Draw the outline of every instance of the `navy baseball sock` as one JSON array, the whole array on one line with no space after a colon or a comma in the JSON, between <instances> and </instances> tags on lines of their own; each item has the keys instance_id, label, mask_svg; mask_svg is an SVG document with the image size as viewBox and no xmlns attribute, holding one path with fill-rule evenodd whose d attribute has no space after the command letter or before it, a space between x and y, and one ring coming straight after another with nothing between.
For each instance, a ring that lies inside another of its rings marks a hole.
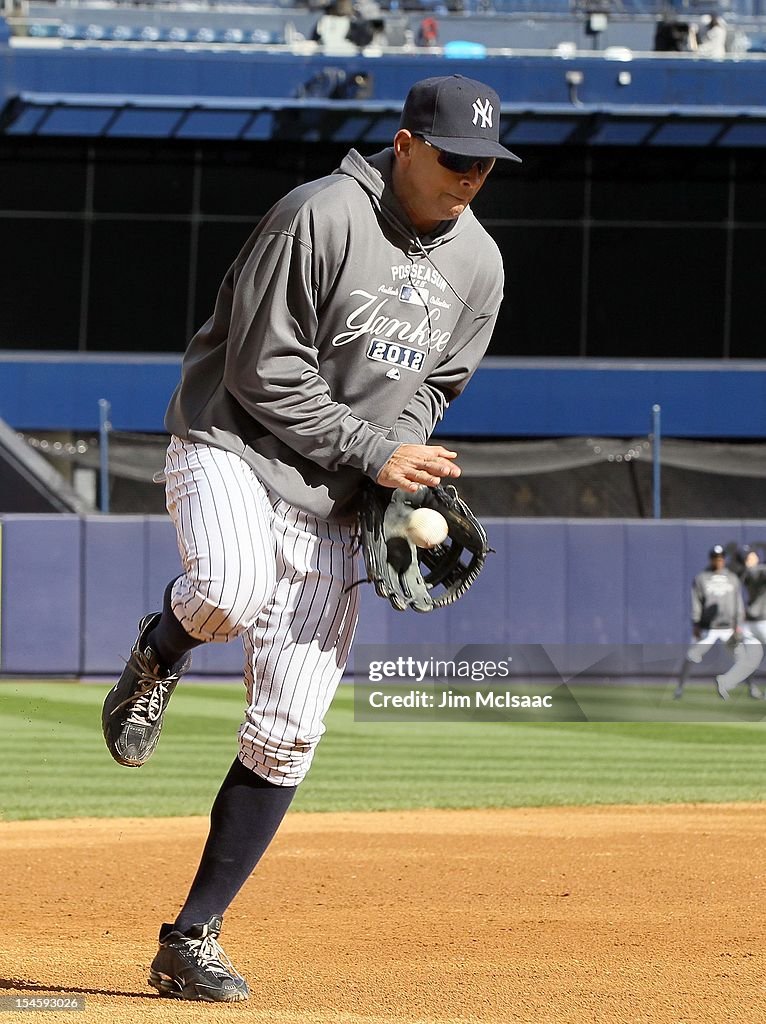
<instances>
[{"instance_id":1,"label":"navy baseball sock","mask_svg":"<svg viewBox=\"0 0 766 1024\"><path fill-rule=\"evenodd\" d=\"M205 922L215 915L222 915L252 872L274 836L294 796L296 787L277 786L256 775L235 758L214 802L210 817L210 830L200 863L186 901L175 922L175 929L185 931L193 925Z\"/></svg>"},{"instance_id":2,"label":"navy baseball sock","mask_svg":"<svg viewBox=\"0 0 766 1024\"><path fill-rule=\"evenodd\" d=\"M173 667L186 653L205 642L196 639L189 635L180 623L174 613L171 604L172 590L175 579L167 585L163 600L163 608L160 620L147 637L147 641L157 655L160 662L169 668Z\"/></svg>"}]
</instances>

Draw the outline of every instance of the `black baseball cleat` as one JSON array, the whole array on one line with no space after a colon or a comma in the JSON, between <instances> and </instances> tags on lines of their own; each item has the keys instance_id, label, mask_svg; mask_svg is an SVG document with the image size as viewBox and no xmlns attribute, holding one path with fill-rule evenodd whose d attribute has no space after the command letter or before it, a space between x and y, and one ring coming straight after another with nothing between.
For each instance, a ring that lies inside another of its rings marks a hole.
<instances>
[{"instance_id":1,"label":"black baseball cleat","mask_svg":"<svg viewBox=\"0 0 766 1024\"><path fill-rule=\"evenodd\" d=\"M141 619L138 635L121 676L117 683L107 695L102 708L102 727L106 745L113 758L122 765L132 767L142 766L153 753L158 741L167 704L182 674L189 668L191 657L188 653L170 671L161 665L155 652L146 642L146 638L160 619L160 613L153 613Z\"/></svg>"},{"instance_id":2,"label":"black baseball cleat","mask_svg":"<svg viewBox=\"0 0 766 1024\"><path fill-rule=\"evenodd\" d=\"M249 994L247 983L235 969L218 942L223 918L214 915L206 923L194 925L184 932L176 931L173 924L163 924L159 937L160 948L151 965L148 983L157 989L161 995L190 1000L217 1002L231 1002L248 1000Z\"/></svg>"}]
</instances>

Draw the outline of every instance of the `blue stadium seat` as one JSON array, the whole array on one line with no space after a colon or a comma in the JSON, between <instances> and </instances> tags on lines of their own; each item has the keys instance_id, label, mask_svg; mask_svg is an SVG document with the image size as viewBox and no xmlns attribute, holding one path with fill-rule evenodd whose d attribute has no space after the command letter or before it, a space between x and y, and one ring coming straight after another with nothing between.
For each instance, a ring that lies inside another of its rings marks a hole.
<instances>
[{"instance_id":1,"label":"blue stadium seat","mask_svg":"<svg viewBox=\"0 0 766 1024\"><path fill-rule=\"evenodd\" d=\"M256 28L248 33L248 41L258 44L268 44L277 41L274 36L274 34L260 28Z\"/></svg>"},{"instance_id":2,"label":"blue stadium seat","mask_svg":"<svg viewBox=\"0 0 766 1024\"><path fill-rule=\"evenodd\" d=\"M130 26L124 25L116 25L109 28L109 39L116 41L130 41L135 39L137 34L136 29Z\"/></svg>"},{"instance_id":3,"label":"blue stadium seat","mask_svg":"<svg viewBox=\"0 0 766 1024\"><path fill-rule=\"evenodd\" d=\"M27 30L30 37L39 38L49 38L57 36L58 26L50 23L34 22L29 25Z\"/></svg>"}]
</instances>

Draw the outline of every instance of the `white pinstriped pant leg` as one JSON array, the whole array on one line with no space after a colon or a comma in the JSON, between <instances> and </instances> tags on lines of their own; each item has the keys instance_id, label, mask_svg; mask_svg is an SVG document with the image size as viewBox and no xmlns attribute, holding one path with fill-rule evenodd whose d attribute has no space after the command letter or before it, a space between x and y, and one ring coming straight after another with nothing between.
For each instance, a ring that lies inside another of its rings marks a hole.
<instances>
[{"instance_id":1,"label":"white pinstriped pant leg","mask_svg":"<svg viewBox=\"0 0 766 1024\"><path fill-rule=\"evenodd\" d=\"M754 673L759 666L763 657L763 647L755 635L747 628L743 628L738 642L730 649L734 662L730 669L716 678L724 689L731 689Z\"/></svg>"},{"instance_id":2,"label":"white pinstriped pant leg","mask_svg":"<svg viewBox=\"0 0 766 1024\"><path fill-rule=\"evenodd\" d=\"M358 616L358 599L354 532L350 527L324 522L268 493L250 466L234 453L172 437L166 460L166 505L176 527L184 574L176 581L172 594L173 611L189 634L202 641L224 641L243 634L249 709L240 731L240 759L250 769L278 785L295 786L304 778L324 729L323 720L345 668Z\"/></svg>"},{"instance_id":3,"label":"white pinstriped pant leg","mask_svg":"<svg viewBox=\"0 0 766 1024\"><path fill-rule=\"evenodd\" d=\"M349 653L358 617L358 595L354 533L350 527L319 520L273 496L274 512L272 523L277 552L277 584L272 598L245 636L246 674L249 707L240 730L240 758L244 765L276 785L297 786L308 771L317 745L325 730L323 720L340 681Z\"/></svg>"},{"instance_id":4,"label":"white pinstriped pant leg","mask_svg":"<svg viewBox=\"0 0 766 1024\"><path fill-rule=\"evenodd\" d=\"M766 647L766 620L747 620L745 626L754 637Z\"/></svg>"},{"instance_id":5,"label":"white pinstriped pant leg","mask_svg":"<svg viewBox=\"0 0 766 1024\"><path fill-rule=\"evenodd\" d=\"M175 525L184 573L175 583L172 593L172 609L186 631L196 639L204 641L224 641L244 633L254 621L273 593L276 581L276 551L271 527L272 509L264 488L250 467L237 455L206 445L189 442L173 437L168 448L166 463L166 505Z\"/></svg>"},{"instance_id":6,"label":"white pinstriped pant leg","mask_svg":"<svg viewBox=\"0 0 766 1024\"><path fill-rule=\"evenodd\" d=\"M731 629L722 630L720 629L711 629L707 630L703 630L698 638L692 637L686 655L687 660L699 665L708 652L715 644L719 640L724 644L731 635Z\"/></svg>"},{"instance_id":7,"label":"white pinstriped pant leg","mask_svg":"<svg viewBox=\"0 0 766 1024\"><path fill-rule=\"evenodd\" d=\"M715 643L719 641L726 646L735 663L725 672L717 676L717 680L724 689L731 689L751 675L759 666L763 656L763 649L759 641L748 628L743 629L740 640L732 645L733 630L729 628L715 628L704 632L699 639L693 639L686 656L688 661L699 664Z\"/></svg>"}]
</instances>

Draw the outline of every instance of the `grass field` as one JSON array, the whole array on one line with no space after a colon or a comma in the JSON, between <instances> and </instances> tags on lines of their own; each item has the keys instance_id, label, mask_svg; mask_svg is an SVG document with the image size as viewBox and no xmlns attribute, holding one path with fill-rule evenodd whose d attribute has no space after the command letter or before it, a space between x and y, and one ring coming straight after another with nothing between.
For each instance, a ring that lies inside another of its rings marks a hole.
<instances>
[{"instance_id":1,"label":"grass field","mask_svg":"<svg viewBox=\"0 0 766 1024\"><path fill-rule=\"evenodd\" d=\"M351 687L342 687L327 719L328 731L319 748L312 771L296 797L295 809L319 811L434 807L453 808L638 803L758 801L766 797L766 747L763 724L757 721L637 722L355 722ZM100 708L107 686L69 682L0 681L0 767L3 782L0 815L4 820L82 816L141 816L206 814L236 747L236 731L244 705L240 684L188 685L175 693L158 750L141 770L122 768L111 761L100 734ZM723 709L713 693L689 691L684 701L685 713L720 718Z\"/></svg>"}]
</instances>

